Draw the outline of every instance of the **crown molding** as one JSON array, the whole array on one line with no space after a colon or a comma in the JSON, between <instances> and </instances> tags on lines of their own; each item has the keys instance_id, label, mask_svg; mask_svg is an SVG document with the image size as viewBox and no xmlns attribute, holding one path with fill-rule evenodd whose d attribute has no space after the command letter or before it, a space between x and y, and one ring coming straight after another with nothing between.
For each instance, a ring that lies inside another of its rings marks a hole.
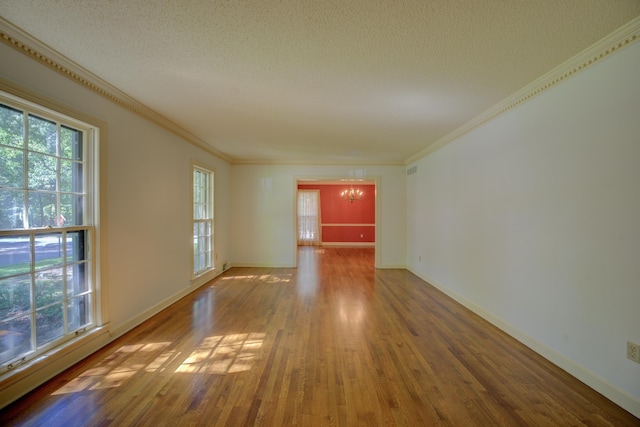
<instances>
[{"instance_id":1,"label":"crown molding","mask_svg":"<svg viewBox=\"0 0 640 427\"><path fill-rule=\"evenodd\" d=\"M480 126L496 118L552 88L569 78L597 63L614 53L640 39L640 17L638 17L613 32L599 41L574 56L479 115L405 160L406 166L426 156Z\"/></svg>"},{"instance_id":2,"label":"crown molding","mask_svg":"<svg viewBox=\"0 0 640 427\"><path fill-rule=\"evenodd\" d=\"M308 164L308 162L288 161L278 161L274 162L248 159L235 159L216 149L207 143L81 66L0 16L0 40L19 51L121 107L149 120L198 147L232 164L285 164L289 165ZM582 71L624 47L640 39L640 16L607 36L500 102L402 162L378 163L376 165L408 165L435 151L476 128L498 117ZM318 165L336 163L318 163Z\"/></svg>"},{"instance_id":3,"label":"crown molding","mask_svg":"<svg viewBox=\"0 0 640 427\"><path fill-rule=\"evenodd\" d=\"M230 163L234 162L231 157L221 152L168 119L125 93L31 35L0 16L0 40L8 45L99 95L120 106L156 124L196 146Z\"/></svg>"},{"instance_id":4,"label":"crown molding","mask_svg":"<svg viewBox=\"0 0 640 427\"><path fill-rule=\"evenodd\" d=\"M255 165L278 166L357 166L361 167L366 166L373 167L377 166L381 167L386 166L405 166L405 162L401 161L384 162L376 161L356 161L352 160L348 161L318 161L292 160L280 160L258 159L252 159L234 159L233 164L236 165Z\"/></svg>"}]
</instances>

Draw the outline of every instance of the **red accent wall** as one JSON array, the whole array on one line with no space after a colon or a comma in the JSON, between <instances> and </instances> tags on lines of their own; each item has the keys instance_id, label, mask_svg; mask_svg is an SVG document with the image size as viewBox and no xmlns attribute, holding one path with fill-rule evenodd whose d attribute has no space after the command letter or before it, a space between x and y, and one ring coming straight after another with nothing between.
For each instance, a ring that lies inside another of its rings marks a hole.
<instances>
[{"instance_id":1,"label":"red accent wall","mask_svg":"<svg viewBox=\"0 0 640 427\"><path fill-rule=\"evenodd\" d=\"M299 184L297 189L316 189L320 191L322 230L322 243L375 243L375 185L352 185L356 189L360 189L364 193L362 199L351 203L347 200L343 200L340 195L343 190L349 189L351 185L341 185L325 184L321 185L305 184ZM337 224L332 226L326 224Z\"/></svg>"}]
</instances>

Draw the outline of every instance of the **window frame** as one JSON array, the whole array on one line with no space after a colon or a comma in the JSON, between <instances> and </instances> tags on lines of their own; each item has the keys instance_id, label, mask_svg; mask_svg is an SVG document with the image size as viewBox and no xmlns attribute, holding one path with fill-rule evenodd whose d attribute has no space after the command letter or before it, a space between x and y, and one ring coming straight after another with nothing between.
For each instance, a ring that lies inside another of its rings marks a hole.
<instances>
[{"instance_id":1,"label":"window frame","mask_svg":"<svg viewBox=\"0 0 640 427\"><path fill-rule=\"evenodd\" d=\"M297 225L296 234L297 244L300 246L322 246L321 198L319 189L298 189L296 199L296 214ZM310 213L308 209L310 203L313 203L314 211ZM315 231L308 230L309 224L313 224ZM305 231L307 235L301 235Z\"/></svg>"},{"instance_id":2,"label":"window frame","mask_svg":"<svg viewBox=\"0 0 640 427\"><path fill-rule=\"evenodd\" d=\"M30 350L0 363L0 378L13 371L19 366L45 359L59 349L67 347L100 329L105 322L100 274L99 226L100 220L100 170L101 130L105 125L84 117L79 113L75 114L65 107L26 91L2 84L0 88L0 102L10 108L20 111L27 120L23 121L24 132L28 132L29 126L28 120L32 117L54 122L56 126L56 137L59 138L64 128L81 131L83 136L81 160L66 158L59 150L54 154L47 154L57 160L56 182L61 183L61 162L67 161L81 164L82 192L73 190L70 194L79 194L84 199L80 214L82 218L81 224L62 224L58 222L40 227L29 227L29 220L25 221L28 228L17 228L0 230L0 236L28 236L29 242L30 266L27 274L31 276L31 293L35 291L35 275L40 270L35 261L36 251L35 242L40 236L57 235L65 242L70 234L82 232L83 257L81 261L67 257L67 243L60 244L63 255L60 268L63 273L65 287L61 302L63 317L63 334L39 346L37 342L35 314L38 309L31 295L32 343L36 345ZM69 302L81 294L69 293L68 284L73 278L69 279L68 268L83 265L83 275L87 283L87 290L80 293L88 296L90 309L88 315L91 320L77 327L70 327ZM38 190L29 187L28 176L29 172L28 153L34 152L25 143L29 136L24 134L22 147L9 147L22 151L24 156L23 185L19 190L25 192L25 207L30 193L37 194ZM68 193L59 186L49 193L55 195L56 203L56 217L60 216L61 196ZM9 274L5 279L17 276Z\"/></svg>"},{"instance_id":3,"label":"window frame","mask_svg":"<svg viewBox=\"0 0 640 427\"><path fill-rule=\"evenodd\" d=\"M215 236L215 173L214 169L192 161L191 174L191 219L192 227L191 276L193 280L203 277L216 269ZM197 217L198 205L202 206L202 200L196 200L196 172L203 174L207 177L207 187L204 189L206 218ZM197 260L196 251L200 246L196 240L204 237L208 237L208 250L200 251L197 253L205 255L205 267L197 269ZM196 229L200 230L201 224L206 229L210 230L209 234L196 234Z\"/></svg>"}]
</instances>

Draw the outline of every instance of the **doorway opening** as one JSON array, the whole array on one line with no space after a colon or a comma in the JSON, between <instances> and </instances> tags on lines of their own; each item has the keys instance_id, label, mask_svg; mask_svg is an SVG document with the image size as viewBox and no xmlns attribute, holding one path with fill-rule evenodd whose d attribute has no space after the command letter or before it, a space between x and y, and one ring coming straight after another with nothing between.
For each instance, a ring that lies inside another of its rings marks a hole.
<instances>
[{"instance_id":1,"label":"doorway opening","mask_svg":"<svg viewBox=\"0 0 640 427\"><path fill-rule=\"evenodd\" d=\"M378 179L374 178L365 180L337 179L297 178L295 188L295 223L296 267L298 263L298 255L300 246L313 246L319 248L370 248L375 254L375 266L379 266L378 247L379 242L378 209Z\"/></svg>"}]
</instances>

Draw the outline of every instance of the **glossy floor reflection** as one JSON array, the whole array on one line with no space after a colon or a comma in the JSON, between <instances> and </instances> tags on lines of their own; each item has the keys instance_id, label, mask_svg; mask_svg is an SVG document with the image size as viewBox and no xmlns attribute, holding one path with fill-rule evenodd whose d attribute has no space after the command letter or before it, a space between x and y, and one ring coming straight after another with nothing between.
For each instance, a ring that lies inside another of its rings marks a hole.
<instances>
[{"instance_id":1,"label":"glossy floor reflection","mask_svg":"<svg viewBox=\"0 0 640 427\"><path fill-rule=\"evenodd\" d=\"M487 323L406 270L375 270L373 248L325 248L301 247L298 254L298 269L234 268L1 412L0 425L95 426L212 426L367 425L453 426L572 425L637 425L640 421Z\"/></svg>"}]
</instances>

